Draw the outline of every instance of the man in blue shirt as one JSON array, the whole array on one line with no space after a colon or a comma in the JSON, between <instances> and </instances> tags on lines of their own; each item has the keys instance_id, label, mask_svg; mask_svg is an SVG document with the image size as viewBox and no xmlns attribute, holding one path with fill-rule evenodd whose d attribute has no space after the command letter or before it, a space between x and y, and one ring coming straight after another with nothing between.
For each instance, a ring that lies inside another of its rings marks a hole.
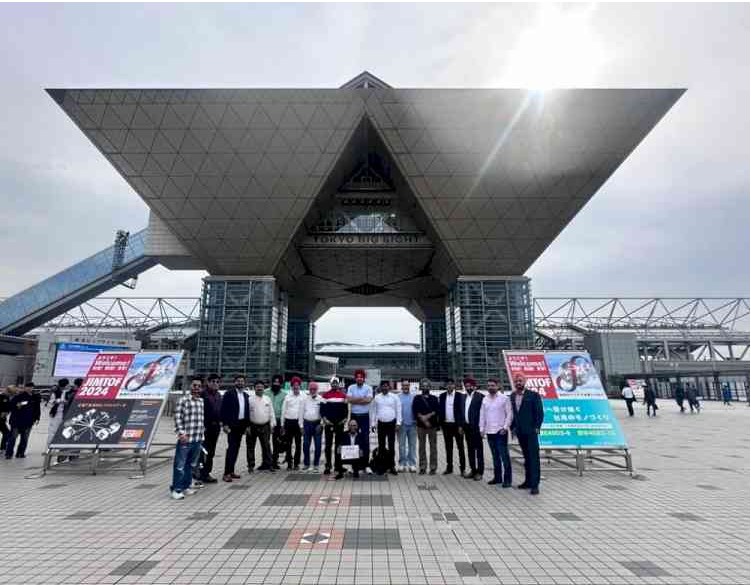
<instances>
[{"instance_id":1,"label":"man in blue shirt","mask_svg":"<svg viewBox=\"0 0 751 585\"><path fill-rule=\"evenodd\" d=\"M401 392L399 397L401 404L402 423L399 429L399 464L398 471L403 471L416 472L416 424L412 409L412 405L414 397L410 390L410 384L408 380L403 380L401 384Z\"/></svg>"},{"instance_id":2,"label":"man in blue shirt","mask_svg":"<svg viewBox=\"0 0 751 585\"><path fill-rule=\"evenodd\" d=\"M370 426L369 414L370 408L370 404L373 399L373 391L371 387L365 383L365 372L361 369L355 370L355 383L348 387L346 400L351 406L351 419L358 421L358 443L361 448L364 461L369 461L370 442L369 438Z\"/></svg>"}]
</instances>

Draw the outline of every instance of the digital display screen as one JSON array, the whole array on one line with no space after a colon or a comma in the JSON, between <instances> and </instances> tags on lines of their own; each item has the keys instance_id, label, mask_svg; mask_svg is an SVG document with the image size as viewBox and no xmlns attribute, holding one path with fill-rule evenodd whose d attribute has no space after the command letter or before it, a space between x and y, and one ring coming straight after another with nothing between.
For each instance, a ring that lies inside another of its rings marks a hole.
<instances>
[{"instance_id":1,"label":"digital display screen","mask_svg":"<svg viewBox=\"0 0 751 585\"><path fill-rule=\"evenodd\" d=\"M58 343L57 345L53 376L70 378L85 377L96 356L100 350L121 350L126 348L114 346L73 343Z\"/></svg>"}]
</instances>

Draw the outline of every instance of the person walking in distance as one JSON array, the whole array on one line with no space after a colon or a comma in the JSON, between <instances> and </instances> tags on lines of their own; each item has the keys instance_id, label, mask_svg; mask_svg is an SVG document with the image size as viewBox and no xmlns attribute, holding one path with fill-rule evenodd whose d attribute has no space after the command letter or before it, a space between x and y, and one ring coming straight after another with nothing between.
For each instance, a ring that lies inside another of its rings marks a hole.
<instances>
[{"instance_id":1,"label":"person walking in distance","mask_svg":"<svg viewBox=\"0 0 751 585\"><path fill-rule=\"evenodd\" d=\"M413 414L416 419L419 457L419 474L424 475L428 467L428 462L426 450L426 440L430 445L430 475L435 475L437 468L437 427L439 423L439 411L440 407L438 398L431 394L431 384L427 378L423 378L420 383L420 394L415 396L412 404Z\"/></svg>"},{"instance_id":2,"label":"person walking in distance","mask_svg":"<svg viewBox=\"0 0 751 585\"><path fill-rule=\"evenodd\" d=\"M456 441L459 458L460 475L464 475L466 467L465 453L463 436L464 430L465 400L466 394L455 392L455 384L454 380L449 380L446 387L446 391L439 395L439 422L444 438L447 467L442 474L447 475L453 473L453 445Z\"/></svg>"},{"instance_id":3,"label":"person walking in distance","mask_svg":"<svg viewBox=\"0 0 751 585\"><path fill-rule=\"evenodd\" d=\"M71 389L67 378L61 378L55 386L51 390L49 402L49 414L47 444L49 446L63 421L64 407L67 401L67 397L68 393ZM64 456L58 456L58 462L64 459Z\"/></svg>"},{"instance_id":4,"label":"person walking in distance","mask_svg":"<svg viewBox=\"0 0 751 585\"><path fill-rule=\"evenodd\" d=\"M362 452L362 456L366 462L370 460L370 421L369 417L370 409L370 404L375 396L371 387L365 383L365 370L359 369L355 371L355 383L349 386L347 390L347 401L351 406L351 418L357 421L358 425L359 439Z\"/></svg>"},{"instance_id":5,"label":"person walking in distance","mask_svg":"<svg viewBox=\"0 0 751 585\"><path fill-rule=\"evenodd\" d=\"M241 475L235 474L235 466L240 449L243 436L245 436L250 422L250 405L244 376L239 374L234 377L234 387L226 392L221 401L220 416L223 430L227 435L228 444L226 454L223 481L231 482L235 479L239 479Z\"/></svg>"},{"instance_id":6,"label":"person walking in distance","mask_svg":"<svg viewBox=\"0 0 751 585\"><path fill-rule=\"evenodd\" d=\"M322 434L321 413L322 398L318 393L318 384L315 382L310 382L308 386L308 395L303 398L303 430L304 434L303 443L303 472L311 471L314 473L320 473L320 465ZM314 446L313 464L311 468L310 451L311 441Z\"/></svg>"},{"instance_id":7,"label":"person walking in distance","mask_svg":"<svg viewBox=\"0 0 751 585\"><path fill-rule=\"evenodd\" d=\"M637 400L634 392L630 385L626 382L623 387L621 393L623 398L626 403L630 418L634 416L634 412L633 403Z\"/></svg>"},{"instance_id":8,"label":"person walking in distance","mask_svg":"<svg viewBox=\"0 0 751 585\"><path fill-rule=\"evenodd\" d=\"M517 487L521 489L530 489L530 494L535 495L539 494L540 471L539 444L539 433L544 420L544 412L542 399L536 391L526 389L526 377L521 373L516 373L513 378L514 391L511 397L512 411L512 424L511 428L517 439L522 450L524 459L525 477L524 482Z\"/></svg>"},{"instance_id":9,"label":"person walking in distance","mask_svg":"<svg viewBox=\"0 0 751 585\"><path fill-rule=\"evenodd\" d=\"M16 443L16 439L20 437L18 447L14 454L16 458L24 458L30 433L33 426L39 422L41 415L40 409L41 400L31 392L34 386L30 383L23 387L8 386L8 392L11 397L9 403L10 414L9 418L10 432L6 441L5 458L9 459L13 458Z\"/></svg>"},{"instance_id":10,"label":"person walking in distance","mask_svg":"<svg viewBox=\"0 0 751 585\"><path fill-rule=\"evenodd\" d=\"M681 382L678 382L675 387L675 398L676 402L680 408L680 412L683 413L685 412L684 402L685 398L685 391L683 386Z\"/></svg>"},{"instance_id":11,"label":"person walking in distance","mask_svg":"<svg viewBox=\"0 0 751 585\"><path fill-rule=\"evenodd\" d=\"M695 410L698 415L701 409L700 404L698 398L697 388L687 382L686 387L686 399L689 405L690 411L693 414Z\"/></svg>"},{"instance_id":12,"label":"person walking in distance","mask_svg":"<svg viewBox=\"0 0 751 585\"><path fill-rule=\"evenodd\" d=\"M467 445L468 462L470 470L464 477L478 481L482 479L484 472L484 456L483 439L480 430L480 410L485 396L477 390L477 382L472 378L467 378L464 383L466 392L466 396L464 400L464 421L463 425L464 435Z\"/></svg>"},{"instance_id":13,"label":"person walking in distance","mask_svg":"<svg viewBox=\"0 0 751 585\"><path fill-rule=\"evenodd\" d=\"M262 464L258 467L259 471L275 472L272 463L272 457L270 441L271 437L271 430L275 425L275 416L271 399L265 395L265 383L261 380L257 380L254 384L254 395L250 399L250 423L248 431L249 436L246 440L246 453L249 473L252 473L255 467L255 448L256 440L260 442L262 457Z\"/></svg>"},{"instance_id":14,"label":"person walking in distance","mask_svg":"<svg viewBox=\"0 0 751 585\"><path fill-rule=\"evenodd\" d=\"M330 389L322 395L321 416L324 433L325 448L324 446L325 460L324 475L331 474L332 465L337 473L341 470L335 467L336 448L343 432L348 415L349 408L346 402L346 394L341 390L339 378L333 377L330 382Z\"/></svg>"},{"instance_id":15,"label":"person walking in distance","mask_svg":"<svg viewBox=\"0 0 751 585\"><path fill-rule=\"evenodd\" d=\"M191 486L193 474L193 469L197 464L204 432L204 403L202 397L202 380L194 379L191 384L190 394L182 396L177 405L174 416L177 439L176 450L174 459L172 483L170 487L170 494L173 500L181 500L187 495L191 495L196 492Z\"/></svg>"},{"instance_id":16,"label":"person walking in distance","mask_svg":"<svg viewBox=\"0 0 751 585\"><path fill-rule=\"evenodd\" d=\"M10 386L0 391L0 434L3 436L0 444L0 451L4 452L6 447L7 441L10 434L10 428L8 425L8 415L10 411L10 401L11 395L9 391Z\"/></svg>"},{"instance_id":17,"label":"person walking in distance","mask_svg":"<svg viewBox=\"0 0 751 585\"><path fill-rule=\"evenodd\" d=\"M287 392L282 389L284 379L281 374L277 374L272 377L271 388L266 390L266 394L270 400L274 410L275 420L275 424L272 429L272 466L274 470L279 470L279 457L282 452L286 453L286 449L284 446L283 427L282 408Z\"/></svg>"},{"instance_id":18,"label":"person walking in distance","mask_svg":"<svg viewBox=\"0 0 751 585\"><path fill-rule=\"evenodd\" d=\"M372 403L372 414L371 419L374 423L377 431L379 454L383 461L387 463L387 469L391 475L397 475L395 464L395 439L402 423L401 403L399 398L391 392L391 387L389 381L382 381L380 388L380 392L374 399Z\"/></svg>"},{"instance_id":19,"label":"person walking in distance","mask_svg":"<svg viewBox=\"0 0 751 585\"><path fill-rule=\"evenodd\" d=\"M511 462L508 447L508 437L513 418L512 409L509 398L503 393L498 391L498 381L491 379L487 381L488 395L484 398L481 406L479 427L482 434L487 437L488 443L492 453L494 468L494 478L487 483L491 485L501 484L503 488L511 487L512 477Z\"/></svg>"},{"instance_id":20,"label":"person walking in distance","mask_svg":"<svg viewBox=\"0 0 751 585\"><path fill-rule=\"evenodd\" d=\"M220 378L217 374L212 374L208 377L206 385L202 390L202 398L204 405L204 437L195 479L205 484L217 483L217 479L211 475L218 439L221 432L221 396L219 392Z\"/></svg>"},{"instance_id":21,"label":"person walking in distance","mask_svg":"<svg viewBox=\"0 0 751 585\"><path fill-rule=\"evenodd\" d=\"M724 406L732 406L732 392L729 383L725 382L722 387L722 397Z\"/></svg>"},{"instance_id":22,"label":"person walking in distance","mask_svg":"<svg viewBox=\"0 0 751 585\"><path fill-rule=\"evenodd\" d=\"M401 381L401 390L399 397L401 408L401 425L399 428L399 464L398 471L403 471L416 472L417 461L416 460L416 445L417 435L415 419L412 408L414 397L410 389L410 384L408 380Z\"/></svg>"},{"instance_id":23,"label":"person walking in distance","mask_svg":"<svg viewBox=\"0 0 751 585\"><path fill-rule=\"evenodd\" d=\"M282 430L286 446L286 454L287 470L299 471L301 448L301 440L303 424L303 397L301 393L302 380L296 376L291 379L292 392L285 397L282 408L283 430ZM294 444L294 457L293 454L293 442Z\"/></svg>"},{"instance_id":24,"label":"person walking in distance","mask_svg":"<svg viewBox=\"0 0 751 585\"><path fill-rule=\"evenodd\" d=\"M656 395L654 389L649 385L647 385L644 390L644 397L643 401L646 406L647 412L647 416L650 417L650 411L652 412L652 416L656 417L657 404L656 403Z\"/></svg>"}]
</instances>

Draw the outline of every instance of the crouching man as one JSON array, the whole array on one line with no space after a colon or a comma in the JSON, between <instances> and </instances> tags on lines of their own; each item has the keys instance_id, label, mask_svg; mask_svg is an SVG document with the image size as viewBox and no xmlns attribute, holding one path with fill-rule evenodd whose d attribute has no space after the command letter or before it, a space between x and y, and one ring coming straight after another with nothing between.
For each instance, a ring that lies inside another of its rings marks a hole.
<instances>
[{"instance_id":1,"label":"crouching man","mask_svg":"<svg viewBox=\"0 0 751 585\"><path fill-rule=\"evenodd\" d=\"M336 459L335 468L339 471L334 479L338 480L344 478L344 466L349 465L352 467L353 479L358 479L360 471L364 470L367 464L367 459L364 455L362 448L358 442L359 427L357 419L351 419L348 423L347 431L342 434L336 449Z\"/></svg>"}]
</instances>

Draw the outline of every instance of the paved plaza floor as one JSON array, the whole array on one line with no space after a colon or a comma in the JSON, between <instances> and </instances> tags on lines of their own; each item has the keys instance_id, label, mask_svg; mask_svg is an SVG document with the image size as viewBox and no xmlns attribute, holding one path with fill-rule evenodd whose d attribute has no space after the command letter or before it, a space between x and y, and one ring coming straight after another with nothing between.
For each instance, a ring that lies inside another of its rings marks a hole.
<instances>
[{"instance_id":1,"label":"paved plaza floor","mask_svg":"<svg viewBox=\"0 0 751 585\"><path fill-rule=\"evenodd\" d=\"M544 466L540 496L451 476L421 476L411 473L360 480L329 481L330 476L253 473L234 483L210 485L180 502L167 498L171 464L150 470L143 479L128 479L132 472L104 471L98 475L76 474L65 464L38 478L46 431L46 419L34 431L27 459L0 462L3 537L0 541L0 582L6 585L97 583L306 584L415 584L506 583L520 584L659 583L736 584L749 582L749 408L743 403L730 408L708 402L700 415L678 414L676 404L661 400L657 419L647 419L640 405L635 418L627 418L622 402L611 401L633 450L636 478L622 472L592 472L582 476ZM171 440L172 420L161 423L160 440ZM225 441L221 438L216 468L222 469ZM443 468L443 443L439 436L439 473ZM520 481L524 471L514 466L514 484Z\"/></svg>"}]
</instances>

